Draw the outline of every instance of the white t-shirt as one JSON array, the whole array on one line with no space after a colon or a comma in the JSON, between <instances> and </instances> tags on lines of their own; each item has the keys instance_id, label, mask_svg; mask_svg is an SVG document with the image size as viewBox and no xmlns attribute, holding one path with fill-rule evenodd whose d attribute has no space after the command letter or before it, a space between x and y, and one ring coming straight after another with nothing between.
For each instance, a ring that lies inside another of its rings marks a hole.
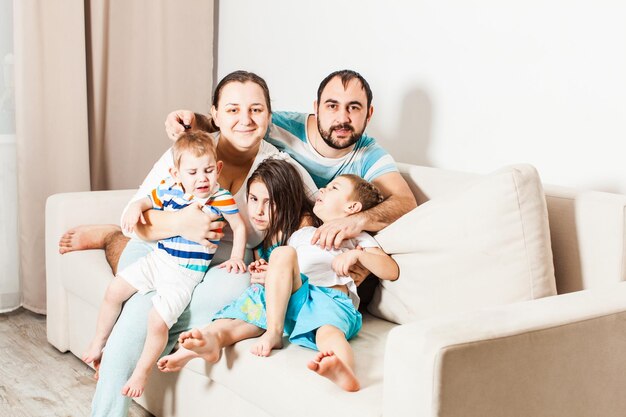
<instances>
[{"instance_id":1,"label":"white t-shirt","mask_svg":"<svg viewBox=\"0 0 626 417\"><path fill-rule=\"evenodd\" d=\"M307 276L310 284L321 287L331 287L335 285L346 285L349 291L351 300L357 309L359 305L359 298L357 294L357 288L351 277L347 276L338 276L332 268L332 261L336 256L349 250L355 249L358 246L365 248L380 247L374 238L365 232L361 232L357 237L344 240L339 249L334 249L326 250L317 245L312 245L310 242L317 228L313 227L303 227L292 234L287 244L295 249L297 253L300 272Z\"/></svg>"},{"instance_id":2,"label":"white t-shirt","mask_svg":"<svg viewBox=\"0 0 626 417\"><path fill-rule=\"evenodd\" d=\"M286 153L278 150L275 146L265 141L261 141L258 153L241 187L233 196L237 204L237 206L246 224L247 236L247 248L255 248L262 240L264 236L264 232L259 232L252 227L247 212L246 189L245 185L248 179L262 161L270 157L283 159L294 165L298 170L302 176L305 187L308 195L313 199L318 191L311 177L306 170ZM170 175L169 170L173 165L173 158L170 147L155 164L142 183L137 192L129 202L122 214L123 217L129 204L142 198L148 196L152 189L156 188L162 179ZM220 250L226 250L225 246L232 247L232 229L227 226L223 229L224 235L220 243ZM219 134L216 134L216 141L219 142ZM139 238L134 233L130 237Z\"/></svg>"}]
</instances>

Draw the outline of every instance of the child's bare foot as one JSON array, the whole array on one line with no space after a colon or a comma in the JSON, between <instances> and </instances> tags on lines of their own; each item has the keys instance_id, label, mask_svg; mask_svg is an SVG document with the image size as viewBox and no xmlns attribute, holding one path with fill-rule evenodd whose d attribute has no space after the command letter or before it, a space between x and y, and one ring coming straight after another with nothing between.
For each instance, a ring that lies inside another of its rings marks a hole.
<instances>
[{"instance_id":1,"label":"child's bare foot","mask_svg":"<svg viewBox=\"0 0 626 417\"><path fill-rule=\"evenodd\" d=\"M122 389L121 393L125 396L132 398L136 398L141 396L143 394L148 377L148 372L140 371L136 369L133 373Z\"/></svg>"},{"instance_id":2,"label":"child's bare foot","mask_svg":"<svg viewBox=\"0 0 626 417\"><path fill-rule=\"evenodd\" d=\"M95 371L93 377L95 381L99 380L99 367L100 369L101 357L100 359L94 360L93 363Z\"/></svg>"},{"instance_id":3,"label":"child's bare foot","mask_svg":"<svg viewBox=\"0 0 626 417\"><path fill-rule=\"evenodd\" d=\"M352 392L360 390L360 385L356 377L350 368L343 363L331 350L327 352L321 352L316 355L315 359L307 364L307 367L320 375L329 379L343 389Z\"/></svg>"},{"instance_id":4,"label":"child's bare foot","mask_svg":"<svg viewBox=\"0 0 626 417\"><path fill-rule=\"evenodd\" d=\"M198 329L193 329L190 331L181 333L179 337L179 343L185 348L196 353L199 356L206 360L207 362L214 363L219 360L221 353L221 347L215 335L209 332L203 332Z\"/></svg>"},{"instance_id":5,"label":"child's bare foot","mask_svg":"<svg viewBox=\"0 0 626 417\"><path fill-rule=\"evenodd\" d=\"M101 341L93 340L90 345L86 352L83 354L81 358L85 363L90 364L93 362L96 367L96 375L99 367L100 360L102 356L102 351L105 345L106 341Z\"/></svg>"},{"instance_id":6,"label":"child's bare foot","mask_svg":"<svg viewBox=\"0 0 626 417\"><path fill-rule=\"evenodd\" d=\"M281 349L283 346L282 333L283 332L279 333L267 331L259 337L257 342L251 349L251 353L257 356L261 356L266 357L270 355L272 349Z\"/></svg>"},{"instance_id":7,"label":"child's bare foot","mask_svg":"<svg viewBox=\"0 0 626 417\"><path fill-rule=\"evenodd\" d=\"M62 254L73 251L89 249L103 249L106 237L111 233L120 231L120 227L114 224L98 225L83 225L72 228L65 232L59 241L59 253Z\"/></svg>"},{"instance_id":8,"label":"child's bare foot","mask_svg":"<svg viewBox=\"0 0 626 417\"><path fill-rule=\"evenodd\" d=\"M172 354L163 357L157 361L157 365L158 369L162 372L176 372L181 370L191 359L199 357L199 355L195 352L187 349L181 346L177 351Z\"/></svg>"}]
</instances>

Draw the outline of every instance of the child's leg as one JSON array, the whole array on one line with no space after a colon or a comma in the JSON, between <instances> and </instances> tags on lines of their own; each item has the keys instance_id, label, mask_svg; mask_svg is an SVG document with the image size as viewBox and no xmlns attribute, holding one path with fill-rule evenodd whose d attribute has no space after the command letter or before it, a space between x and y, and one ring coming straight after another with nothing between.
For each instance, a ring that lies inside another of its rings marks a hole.
<instances>
[{"instance_id":1,"label":"child's leg","mask_svg":"<svg viewBox=\"0 0 626 417\"><path fill-rule=\"evenodd\" d=\"M320 351L316 356L314 360L308 363L308 368L329 379L346 391L358 391L360 388L360 384L354 373L354 358L352 349L345 337L344 332L332 325L324 325L317 330L316 335L316 343Z\"/></svg>"},{"instance_id":2,"label":"child's leg","mask_svg":"<svg viewBox=\"0 0 626 417\"><path fill-rule=\"evenodd\" d=\"M117 277L111 283L106 290L103 302L100 308L97 322L95 335L87 350L82 356L82 360L87 363L91 363L95 361L99 361L102 355L102 350L120 313L123 302L130 298L137 290L122 278Z\"/></svg>"},{"instance_id":3,"label":"child's leg","mask_svg":"<svg viewBox=\"0 0 626 417\"><path fill-rule=\"evenodd\" d=\"M194 329L181 333L179 340L181 345L177 351L160 359L158 363L159 369L164 372L169 372L178 371L190 360L197 357L201 357L208 362L213 363L217 362L220 357L222 348L232 345L237 342L242 340L259 336L263 331L263 329L239 319L220 319L214 321L202 329Z\"/></svg>"},{"instance_id":4,"label":"child's leg","mask_svg":"<svg viewBox=\"0 0 626 417\"><path fill-rule=\"evenodd\" d=\"M268 356L273 348L282 348L282 339L284 328L285 315L290 296L302 286L297 256L295 249L288 246L284 246L274 249L271 255L265 283L267 329L265 333L260 337L258 342L252 348L250 352L258 356Z\"/></svg>"},{"instance_id":5,"label":"child's leg","mask_svg":"<svg viewBox=\"0 0 626 417\"><path fill-rule=\"evenodd\" d=\"M148 322L148 331L143 350L136 366L131 376L122 389L122 394L129 397L138 397L142 395L149 375L154 364L159 356L163 351L167 342L168 334L168 327L154 307L149 311Z\"/></svg>"}]
</instances>

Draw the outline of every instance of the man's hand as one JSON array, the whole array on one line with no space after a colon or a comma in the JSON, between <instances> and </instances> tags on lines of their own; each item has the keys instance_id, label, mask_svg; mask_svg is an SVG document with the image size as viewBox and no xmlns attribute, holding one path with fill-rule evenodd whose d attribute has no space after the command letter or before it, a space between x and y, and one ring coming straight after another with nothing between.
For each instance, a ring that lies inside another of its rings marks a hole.
<instances>
[{"instance_id":1,"label":"man's hand","mask_svg":"<svg viewBox=\"0 0 626 417\"><path fill-rule=\"evenodd\" d=\"M223 237L223 233L215 231L223 228L227 223L223 221L214 221L218 216L214 214L208 214L202 211L203 204L191 204L181 210L177 213L177 228L179 235L189 240L210 248L214 248L218 246L210 242L210 240L218 240Z\"/></svg>"},{"instance_id":2,"label":"man's hand","mask_svg":"<svg viewBox=\"0 0 626 417\"><path fill-rule=\"evenodd\" d=\"M169 113L165 121L165 126L168 138L175 142L181 134L186 130L186 125L188 128L195 129L196 127L196 121L194 112L187 110L176 110L176 111Z\"/></svg>"},{"instance_id":3,"label":"man's hand","mask_svg":"<svg viewBox=\"0 0 626 417\"><path fill-rule=\"evenodd\" d=\"M343 240L353 238L359 235L364 229L364 228L361 222L361 216L358 214L354 214L347 217L329 221L325 223L317 229L312 238L311 244L317 244L323 249L339 248Z\"/></svg>"}]
</instances>

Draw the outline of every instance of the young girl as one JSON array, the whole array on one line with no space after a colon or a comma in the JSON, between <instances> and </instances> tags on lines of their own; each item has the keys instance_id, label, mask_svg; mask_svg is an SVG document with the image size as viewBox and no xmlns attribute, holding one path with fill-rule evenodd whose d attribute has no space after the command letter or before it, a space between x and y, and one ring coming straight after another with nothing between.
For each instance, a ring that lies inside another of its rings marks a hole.
<instances>
[{"instance_id":1,"label":"young girl","mask_svg":"<svg viewBox=\"0 0 626 417\"><path fill-rule=\"evenodd\" d=\"M192 358L200 356L212 363L219 359L222 348L243 339L263 334L252 349L252 353L267 357L272 349L281 347L283 331L288 334L292 343L321 351L307 366L348 391L356 391L361 387L354 373L354 359L348 340L356 335L361 327L361 316L357 309L358 301L355 284L347 274L350 267L358 262L383 279L396 279L399 271L394 261L380 249L374 239L364 233L355 238L343 242L341 249L326 251L310 243L317 225L306 203L299 205L288 204L282 199L294 191L285 188L302 188L301 181L293 181L298 177L288 173L277 175L283 164L278 161L266 161L258 168L268 168L266 172L253 176L248 183L249 213L254 228L268 231L258 260L250 265L251 282L265 282L265 288L254 283L240 298L217 313L213 322L202 330L195 329L180 335L181 349L158 362L161 371L177 371ZM356 176L344 175L336 178L325 188L321 189L312 211L324 222L350 215L378 204L382 199L376 187ZM300 229L280 227L288 219ZM275 247L285 241L289 246Z\"/></svg>"}]
</instances>

